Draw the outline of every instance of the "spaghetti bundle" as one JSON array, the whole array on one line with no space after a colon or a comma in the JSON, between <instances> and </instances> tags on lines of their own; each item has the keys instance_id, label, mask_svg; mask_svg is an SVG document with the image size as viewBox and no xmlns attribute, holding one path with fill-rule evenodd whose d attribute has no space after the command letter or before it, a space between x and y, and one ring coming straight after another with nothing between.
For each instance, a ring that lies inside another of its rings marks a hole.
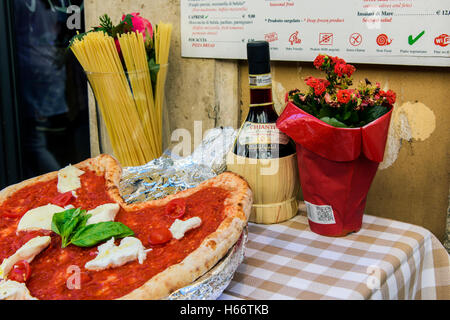
<instances>
[{"instance_id":1,"label":"spaghetti bundle","mask_svg":"<svg viewBox=\"0 0 450 320\"><path fill-rule=\"evenodd\" d=\"M142 123L147 140L151 143L151 150L154 157L159 154L158 143L158 125L157 116L155 111L154 98L150 75L145 56L146 54L144 46L143 37L141 33L130 33L119 36L120 46L122 50L123 56L128 72L131 87L134 93L135 98L136 108Z\"/></svg>"},{"instance_id":2,"label":"spaghetti bundle","mask_svg":"<svg viewBox=\"0 0 450 320\"><path fill-rule=\"evenodd\" d=\"M162 155L162 121L164 94L164 90L170 46L172 25L160 23L157 27L154 36L149 39L149 35L126 29L127 23L122 23L125 32L117 33L115 38L103 30L94 30L74 39L70 48L86 72L100 111L106 126L114 153L123 166L136 166L144 164ZM153 45L155 58L153 63L157 68L157 74L153 82L149 62L149 43ZM126 20L129 26L132 20Z\"/></svg>"}]
</instances>

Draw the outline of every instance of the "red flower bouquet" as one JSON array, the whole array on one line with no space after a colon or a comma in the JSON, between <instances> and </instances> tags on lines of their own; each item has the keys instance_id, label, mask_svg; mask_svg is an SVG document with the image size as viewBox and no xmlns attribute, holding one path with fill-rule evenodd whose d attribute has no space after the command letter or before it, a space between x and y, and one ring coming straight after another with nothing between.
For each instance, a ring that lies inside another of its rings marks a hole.
<instances>
[{"instance_id":1,"label":"red flower bouquet","mask_svg":"<svg viewBox=\"0 0 450 320\"><path fill-rule=\"evenodd\" d=\"M386 91L381 90L379 83L373 85L367 80L354 89L349 88L353 83L352 76L356 69L354 66L346 63L343 59L326 55L319 55L314 62L314 66L318 69L326 73L326 79L319 79L312 77L308 77L305 81L310 88L309 92L303 93L296 89L287 94L286 100L293 102L299 108L323 121L335 127L346 128L362 127L377 119L391 110L391 106L396 102L396 94L391 90Z\"/></svg>"},{"instance_id":2,"label":"red flower bouquet","mask_svg":"<svg viewBox=\"0 0 450 320\"><path fill-rule=\"evenodd\" d=\"M393 91L383 91L378 83L373 85L367 80L354 89L349 87L353 85L352 75L357 69L340 58L320 54L313 63L316 68L326 73L326 79L307 78L306 83L309 88L308 92L303 93L297 89L290 91L286 96L287 106L277 122L278 128L289 136L296 142L300 177L303 194L307 207L309 221L312 231L327 236L343 236L360 230L368 192L379 165L383 160L392 111L396 96Z\"/></svg>"}]
</instances>

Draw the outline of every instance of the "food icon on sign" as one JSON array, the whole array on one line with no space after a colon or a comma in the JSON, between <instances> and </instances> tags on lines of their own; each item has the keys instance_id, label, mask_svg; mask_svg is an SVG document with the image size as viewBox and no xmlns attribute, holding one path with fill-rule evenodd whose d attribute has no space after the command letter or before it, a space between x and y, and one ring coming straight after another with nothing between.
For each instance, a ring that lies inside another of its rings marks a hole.
<instances>
[{"instance_id":1,"label":"food icon on sign","mask_svg":"<svg viewBox=\"0 0 450 320\"><path fill-rule=\"evenodd\" d=\"M333 33L320 33L319 36L319 45L333 45Z\"/></svg>"},{"instance_id":2,"label":"food icon on sign","mask_svg":"<svg viewBox=\"0 0 450 320\"><path fill-rule=\"evenodd\" d=\"M301 44L302 41L301 40L298 36L299 35L299 31L294 32L296 33L291 34L290 38L289 36L289 41L291 45L297 44Z\"/></svg>"},{"instance_id":3,"label":"food icon on sign","mask_svg":"<svg viewBox=\"0 0 450 320\"><path fill-rule=\"evenodd\" d=\"M436 37L434 41L435 45L442 46L440 47L445 47L450 44L450 36L446 34L441 34L440 36Z\"/></svg>"},{"instance_id":4,"label":"food icon on sign","mask_svg":"<svg viewBox=\"0 0 450 320\"><path fill-rule=\"evenodd\" d=\"M362 35L358 33L354 33L352 34L351 35L349 41L352 46L357 46L361 45L362 41Z\"/></svg>"},{"instance_id":5,"label":"food icon on sign","mask_svg":"<svg viewBox=\"0 0 450 320\"><path fill-rule=\"evenodd\" d=\"M269 42L273 42L278 40L278 36L277 32L273 32L271 33L265 34L265 41Z\"/></svg>"},{"instance_id":6,"label":"food icon on sign","mask_svg":"<svg viewBox=\"0 0 450 320\"><path fill-rule=\"evenodd\" d=\"M392 43L392 39L391 39L385 34L379 34L376 40L377 45L380 46L388 46Z\"/></svg>"}]
</instances>

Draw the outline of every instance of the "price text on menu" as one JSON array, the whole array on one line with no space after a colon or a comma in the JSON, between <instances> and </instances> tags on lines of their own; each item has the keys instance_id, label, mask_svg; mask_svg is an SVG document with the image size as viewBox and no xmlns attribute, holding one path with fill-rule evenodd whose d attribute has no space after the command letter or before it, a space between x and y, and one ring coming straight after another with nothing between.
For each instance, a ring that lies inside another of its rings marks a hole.
<instances>
[{"instance_id":1,"label":"price text on menu","mask_svg":"<svg viewBox=\"0 0 450 320\"><path fill-rule=\"evenodd\" d=\"M425 1L421 0L322 0L318 1L304 0L294 0L288 1L268 0L229 1L217 0L181 0L181 21L182 57L233 59L246 59L246 42L257 40L265 40L270 42L272 59L288 61L312 61L320 53L340 56L350 62L407 65L450 66L450 2L446 0Z\"/></svg>"}]
</instances>

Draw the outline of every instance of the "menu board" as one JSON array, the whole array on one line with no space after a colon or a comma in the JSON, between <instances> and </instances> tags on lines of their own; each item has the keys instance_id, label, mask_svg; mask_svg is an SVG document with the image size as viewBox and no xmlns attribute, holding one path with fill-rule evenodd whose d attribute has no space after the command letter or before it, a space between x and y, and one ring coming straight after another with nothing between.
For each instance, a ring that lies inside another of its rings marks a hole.
<instances>
[{"instance_id":1,"label":"menu board","mask_svg":"<svg viewBox=\"0 0 450 320\"><path fill-rule=\"evenodd\" d=\"M312 61L320 53L338 56L354 63L366 63L437 66L450 66L450 0L293 0L289 1L271 0L226 1L220 0L181 0L181 21L182 57L234 59L246 59L246 43L255 40L265 40L270 42L272 60L297 61Z\"/></svg>"}]
</instances>

